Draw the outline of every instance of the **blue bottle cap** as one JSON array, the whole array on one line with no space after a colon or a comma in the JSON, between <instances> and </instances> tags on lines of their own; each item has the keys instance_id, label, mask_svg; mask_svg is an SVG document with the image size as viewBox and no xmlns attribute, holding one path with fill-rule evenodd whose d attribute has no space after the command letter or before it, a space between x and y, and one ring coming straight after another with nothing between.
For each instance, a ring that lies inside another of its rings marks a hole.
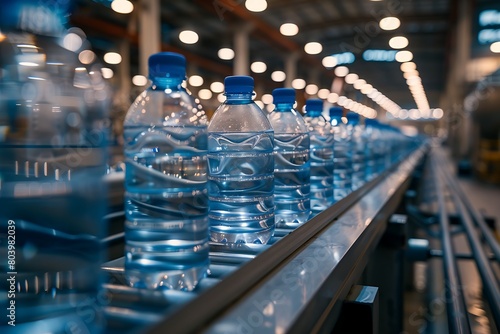
<instances>
[{"instance_id":1,"label":"blue bottle cap","mask_svg":"<svg viewBox=\"0 0 500 334\"><path fill-rule=\"evenodd\" d=\"M273 90L272 94L273 98L273 103L276 104L282 103L293 104L295 101L295 90L291 88L278 88Z\"/></svg>"},{"instance_id":2,"label":"blue bottle cap","mask_svg":"<svg viewBox=\"0 0 500 334\"><path fill-rule=\"evenodd\" d=\"M254 79L249 76L229 76L224 79L225 91L227 93L238 93L245 94L252 93L254 88Z\"/></svg>"},{"instance_id":3,"label":"blue bottle cap","mask_svg":"<svg viewBox=\"0 0 500 334\"><path fill-rule=\"evenodd\" d=\"M346 115L348 122L355 123L359 122L359 114L351 111L346 113L348 114Z\"/></svg>"},{"instance_id":4,"label":"blue bottle cap","mask_svg":"<svg viewBox=\"0 0 500 334\"><path fill-rule=\"evenodd\" d=\"M160 77L185 78L186 74L186 60L184 56L180 54L171 52L161 52L151 55L148 60L149 72L149 78Z\"/></svg>"},{"instance_id":5,"label":"blue bottle cap","mask_svg":"<svg viewBox=\"0 0 500 334\"><path fill-rule=\"evenodd\" d=\"M313 117L319 116L322 113L323 109L323 100L319 99L308 99L305 106L305 110L308 116Z\"/></svg>"},{"instance_id":6,"label":"blue bottle cap","mask_svg":"<svg viewBox=\"0 0 500 334\"><path fill-rule=\"evenodd\" d=\"M329 113L330 117L337 117L339 118L343 116L343 111L341 107L332 107L329 109Z\"/></svg>"}]
</instances>

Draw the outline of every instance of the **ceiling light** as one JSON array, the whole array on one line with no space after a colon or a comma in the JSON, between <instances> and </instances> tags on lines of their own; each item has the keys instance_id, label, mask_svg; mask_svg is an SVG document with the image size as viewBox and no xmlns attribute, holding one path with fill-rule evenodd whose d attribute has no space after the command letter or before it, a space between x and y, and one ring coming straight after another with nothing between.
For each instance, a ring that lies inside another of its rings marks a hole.
<instances>
[{"instance_id":1,"label":"ceiling light","mask_svg":"<svg viewBox=\"0 0 500 334\"><path fill-rule=\"evenodd\" d=\"M403 36L395 36L397 37L392 37L389 41L389 46L394 49L402 49L408 46L409 42L407 38Z\"/></svg>"},{"instance_id":2,"label":"ceiling light","mask_svg":"<svg viewBox=\"0 0 500 334\"><path fill-rule=\"evenodd\" d=\"M210 85L210 90L215 93L220 93L224 91L224 84L221 82L216 82L218 81L214 82Z\"/></svg>"},{"instance_id":3,"label":"ceiling light","mask_svg":"<svg viewBox=\"0 0 500 334\"><path fill-rule=\"evenodd\" d=\"M83 50L83 51L79 53L78 58L81 63L87 65L91 63L95 60L96 56L94 52L90 50Z\"/></svg>"},{"instance_id":4,"label":"ceiling light","mask_svg":"<svg viewBox=\"0 0 500 334\"><path fill-rule=\"evenodd\" d=\"M211 98L212 96L212 92L208 89L201 89L198 93L198 97L201 99L207 100Z\"/></svg>"},{"instance_id":5,"label":"ceiling light","mask_svg":"<svg viewBox=\"0 0 500 334\"><path fill-rule=\"evenodd\" d=\"M267 7L267 2L264 0L246 0L245 2L245 6L249 11L256 12L260 12L264 11Z\"/></svg>"},{"instance_id":6,"label":"ceiling light","mask_svg":"<svg viewBox=\"0 0 500 334\"><path fill-rule=\"evenodd\" d=\"M221 103L225 102L226 98L224 94L222 93L220 94L218 94L217 99L219 103Z\"/></svg>"},{"instance_id":7,"label":"ceiling light","mask_svg":"<svg viewBox=\"0 0 500 334\"><path fill-rule=\"evenodd\" d=\"M320 89L317 94L319 98L323 99L327 99L330 93L331 92L327 89Z\"/></svg>"},{"instance_id":8,"label":"ceiling light","mask_svg":"<svg viewBox=\"0 0 500 334\"><path fill-rule=\"evenodd\" d=\"M286 74L282 71L273 71L271 75L271 79L276 82L283 82L286 78Z\"/></svg>"},{"instance_id":9,"label":"ceiling light","mask_svg":"<svg viewBox=\"0 0 500 334\"><path fill-rule=\"evenodd\" d=\"M109 52L105 54L103 58L106 63L111 64L119 64L122 60L122 58L120 54L115 52Z\"/></svg>"},{"instance_id":10,"label":"ceiling light","mask_svg":"<svg viewBox=\"0 0 500 334\"><path fill-rule=\"evenodd\" d=\"M310 95L315 95L318 91L318 86L314 84L310 84L305 87L305 89L306 93Z\"/></svg>"},{"instance_id":11,"label":"ceiling light","mask_svg":"<svg viewBox=\"0 0 500 334\"><path fill-rule=\"evenodd\" d=\"M412 77L417 77L419 76L419 72L415 70L413 71L408 71L403 73L404 78L407 79L411 78Z\"/></svg>"},{"instance_id":12,"label":"ceiling light","mask_svg":"<svg viewBox=\"0 0 500 334\"><path fill-rule=\"evenodd\" d=\"M293 36L297 34L299 30L298 26L292 23L285 23L280 26L280 33L286 36Z\"/></svg>"},{"instance_id":13,"label":"ceiling light","mask_svg":"<svg viewBox=\"0 0 500 334\"><path fill-rule=\"evenodd\" d=\"M331 56L327 56L322 59L322 63L325 68L332 68L336 66L337 64L337 60L335 57Z\"/></svg>"},{"instance_id":14,"label":"ceiling light","mask_svg":"<svg viewBox=\"0 0 500 334\"><path fill-rule=\"evenodd\" d=\"M366 84L362 86L360 91L362 92L360 93L367 95L365 94L369 94L372 91L373 87L371 84Z\"/></svg>"},{"instance_id":15,"label":"ceiling light","mask_svg":"<svg viewBox=\"0 0 500 334\"><path fill-rule=\"evenodd\" d=\"M63 47L71 51L77 51L82 46L83 42L82 38L77 34L75 33L69 33L64 36L63 41Z\"/></svg>"},{"instance_id":16,"label":"ceiling light","mask_svg":"<svg viewBox=\"0 0 500 334\"><path fill-rule=\"evenodd\" d=\"M494 53L500 53L500 42L495 42L490 45L490 50Z\"/></svg>"},{"instance_id":17,"label":"ceiling light","mask_svg":"<svg viewBox=\"0 0 500 334\"><path fill-rule=\"evenodd\" d=\"M179 33L179 37L180 41L186 44L194 44L199 41L199 37L197 33L191 30L184 30Z\"/></svg>"},{"instance_id":18,"label":"ceiling light","mask_svg":"<svg viewBox=\"0 0 500 334\"><path fill-rule=\"evenodd\" d=\"M393 30L397 29L400 25L400 21L398 18L394 17L385 17L387 18L383 18L379 23L380 28L383 30Z\"/></svg>"},{"instance_id":19,"label":"ceiling light","mask_svg":"<svg viewBox=\"0 0 500 334\"><path fill-rule=\"evenodd\" d=\"M264 94L261 99L264 104L269 104L273 103L273 96L270 94Z\"/></svg>"},{"instance_id":20,"label":"ceiling light","mask_svg":"<svg viewBox=\"0 0 500 334\"><path fill-rule=\"evenodd\" d=\"M402 64L401 63L400 69L401 67L401 71L405 72L412 71L416 70L416 64L413 62L406 62Z\"/></svg>"},{"instance_id":21,"label":"ceiling light","mask_svg":"<svg viewBox=\"0 0 500 334\"><path fill-rule=\"evenodd\" d=\"M339 97L340 96L336 93L333 93L333 92L329 94L327 98L327 101L331 103L336 103L338 101Z\"/></svg>"},{"instance_id":22,"label":"ceiling light","mask_svg":"<svg viewBox=\"0 0 500 334\"><path fill-rule=\"evenodd\" d=\"M397 52L395 57L396 61L401 62L408 62L412 60L413 59L413 55L410 51L406 50L401 51Z\"/></svg>"},{"instance_id":23,"label":"ceiling light","mask_svg":"<svg viewBox=\"0 0 500 334\"><path fill-rule=\"evenodd\" d=\"M438 119L442 118L444 114L443 110L441 108L437 108L433 110L432 115L433 118Z\"/></svg>"},{"instance_id":24,"label":"ceiling light","mask_svg":"<svg viewBox=\"0 0 500 334\"><path fill-rule=\"evenodd\" d=\"M350 73L346 75L344 81L345 79L345 82L349 84L353 84L355 81L359 79L359 76L357 74L353 73Z\"/></svg>"},{"instance_id":25,"label":"ceiling light","mask_svg":"<svg viewBox=\"0 0 500 334\"><path fill-rule=\"evenodd\" d=\"M292 80L292 87L295 89L299 89L297 90L304 89L306 85L306 84L305 80L299 78Z\"/></svg>"},{"instance_id":26,"label":"ceiling light","mask_svg":"<svg viewBox=\"0 0 500 334\"><path fill-rule=\"evenodd\" d=\"M345 66L340 66L336 68L334 74L338 77L344 77L349 73L349 69Z\"/></svg>"},{"instance_id":27,"label":"ceiling light","mask_svg":"<svg viewBox=\"0 0 500 334\"><path fill-rule=\"evenodd\" d=\"M322 45L318 42L308 42L304 47L305 52L309 54L313 55L321 53L322 49L323 49Z\"/></svg>"},{"instance_id":28,"label":"ceiling light","mask_svg":"<svg viewBox=\"0 0 500 334\"><path fill-rule=\"evenodd\" d=\"M101 71L103 78L107 79L111 79L113 77L114 73L112 69L103 67L102 69L101 67Z\"/></svg>"},{"instance_id":29,"label":"ceiling light","mask_svg":"<svg viewBox=\"0 0 500 334\"><path fill-rule=\"evenodd\" d=\"M265 63L260 61L255 61L257 62L253 62L250 67L252 72L257 73L262 73L266 71L267 67Z\"/></svg>"},{"instance_id":30,"label":"ceiling light","mask_svg":"<svg viewBox=\"0 0 500 334\"><path fill-rule=\"evenodd\" d=\"M113 0L111 4L111 8L116 12L122 14L128 14L132 12L134 8L133 4L130 1L126 0Z\"/></svg>"},{"instance_id":31,"label":"ceiling light","mask_svg":"<svg viewBox=\"0 0 500 334\"><path fill-rule=\"evenodd\" d=\"M141 75L134 75L132 79L132 83L136 86L144 86L148 83L148 79L145 76Z\"/></svg>"},{"instance_id":32,"label":"ceiling light","mask_svg":"<svg viewBox=\"0 0 500 334\"><path fill-rule=\"evenodd\" d=\"M366 84L366 81L363 79L357 79L353 84L353 86L354 88L360 90L362 86Z\"/></svg>"},{"instance_id":33,"label":"ceiling light","mask_svg":"<svg viewBox=\"0 0 500 334\"><path fill-rule=\"evenodd\" d=\"M234 51L230 48L220 48L218 52L218 57L223 60L229 60L233 59L235 55Z\"/></svg>"},{"instance_id":34,"label":"ceiling light","mask_svg":"<svg viewBox=\"0 0 500 334\"><path fill-rule=\"evenodd\" d=\"M262 109L264 108L264 103L262 101L256 100L257 101L253 101Z\"/></svg>"},{"instance_id":35,"label":"ceiling light","mask_svg":"<svg viewBox=\"0 0 500 334\"><path fill-rule=\"evenodd\" d=\"M202 85L203 85L204 81L202 77L198 75L193 75L189 77L188 81L190 85L194 87L198 87Z\"/></svg>"}]
</instances>

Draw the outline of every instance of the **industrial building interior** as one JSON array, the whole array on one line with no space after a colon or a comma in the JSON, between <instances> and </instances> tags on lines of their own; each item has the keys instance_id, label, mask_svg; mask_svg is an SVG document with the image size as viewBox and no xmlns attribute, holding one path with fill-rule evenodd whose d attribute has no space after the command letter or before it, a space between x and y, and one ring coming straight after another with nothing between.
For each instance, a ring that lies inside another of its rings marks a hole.
<instances>
[{"instance_id":1,"label":"industrial building interior","mask_svg":"<svg viewBox=\"0 0 500 334\"><path fill-rule=\"evenodd\" d=\"M105 233L102 237L106 257L100 261L102 299L95 303L106 333L480 333L499 333L500 325L500 2L493 0L110 0L73 0L66 24L64 47L77 55L81 66L90 70L99 66L110 90L107 124L109 135L107 156ZM296 90L297 110L303 112L306 99L317 98L324 100L325 110L334 105L396 128L419 145L374 178L296 230L277 229L269 245L234 245L210 244L210 273L194 291L144 290L129 286L124 282L123 123L129 106L148 85L148 56L162 50L183 54L187 62L186 88L198 98L209 119L224 100L224 78L233 75L251 75L255 81L255 101L267 114L275 108L271 94L274 88L291 87ZM64 332L59 325L50 324L31 332ZM26 219L5 209L0 209L1 219ZM0 69L7 59L0 32ZM7 99L7 89L0 91L0 108ZM83 325L82 333L95 331ZM13 329L2 323L7 334ZM0 110L0 131L4 120ZM317 255L324 250L329 256Z\"/></svg>"}]
</instances>

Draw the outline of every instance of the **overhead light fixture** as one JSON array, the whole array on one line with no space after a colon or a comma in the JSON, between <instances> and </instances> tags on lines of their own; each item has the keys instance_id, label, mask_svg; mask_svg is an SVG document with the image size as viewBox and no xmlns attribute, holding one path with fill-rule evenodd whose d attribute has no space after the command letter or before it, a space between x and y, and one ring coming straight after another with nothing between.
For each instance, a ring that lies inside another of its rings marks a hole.
<instances>
[{"instance_id":1,"label":"overhead light fixture","mask_svg":"<svg viewBox=\"0 0 500 334\"><path fill-rule=\"evenodd\" d=\"M366 95L370 93L372 91L373 87L371 84L364 84L361 88L361 90L360 88L361 93Z\"/></svg>"},{"instance_id":2,"label":"overhead light fixture","mask_svg":"<svg viewBox=\"0 0 500 334\"><path fill-rule=\"evenodd\" d=\"M255 100L254 102L262 109L264 108L264 104L263 102L259 100Z\"/></svg>"},{"instance_id":3,"label":"overhead light fixture","mask_svg":"<svg viewBox=\"0 0 500 334\"><path fill-rule=\"evenodd\" d=\"M327 100L330 103L336 103L338 101L339 97L340 96L336 93L333 92L328 95Z\"/></svg>"},{"instance_id":4,"label":"overhead light fixture","mask_svg":"<svg viewBox=\"0 0 500 334\"><path fill-rule=\"evenodd\" d=\"M134 75L132 79L132 83L136 86L144 86L148 83L148 79L145 76L141 75Z\"/></svg>"},{"instance_id":5,"label":"overhead light fixture","mask_svg":"<svg viewBox=\"0 0 500 334\"><path fill-rule=\"evenodd\" d=\"M202 77L198 75L193 75L189 77L188 82L191 86L195 87L199 87L199 86L203 85L204 81Z\"/></svg>"},{"instance_id":6,"label":"overhead light fixture","mask_svg":"<svg viewBox=\"0 0 500 334\"><path fill-rule=\"evenodd\" d=\"M340 66L336 68L334 72L337 77L344 77L349 73L349 69L345 66Z\"/></svg>"},{"instance_id":7,"label":"overhead light fixture","mask_svg":"<svg viewBox=\"0 0 500 334\"><path fill-rule=\"evenodd\" d=\"M321 53L322 49L323 49L322 45L318 42L308 42L304 47L305 53L313 55Z\"/></svg>"},{"instance_id":8,"label":"overhead light fixture","mask_svg":"<svg viewBox=\"0 0 500 334\"><path fill-rule=\"evenodd\" d=\"M122 14L128 14L132 12L134 8L133 3L127 0L113 0L111 4L111 8L116 12Z\"/></svg>"},{"instance_id":9,"label":"overhead light fixture","mask_svg":"<svg viewBox=\"0 0 500 334\"><path fill-rule=\"evenodd\" d=\"M396 53L396 58L395 56L396 61L401 62L408 62L412 60L413 58L413 53L407 50L403 50Z\"/></svg>"},{"instance_id":10,"label":"overhead light fixture","mask_svg":"<svg viewBox=\"0 0 500 334\"><path fill-rule=\"evenodd\" d=\"M210 86L210 90L215 93L220 93L224 91L224 84L222 82L214 81Z\"/></svg>"},{"instance_id":11,"label":"overhead light fixture","mask_svg":"<svg viewBox=\"0 0 500 334\"><path fill-rule=\"evenodd\" d=\"M251 71L255 73L262 73L266 71L267 67L267 65L263 62L260 61L256 61L252 63L250 67Z\"/></svg>"},{"instance_id":12,"label":"overhead light fixture","mask_svg":"<svg viewBox=\"0 0 500 334\"><path fill-rule=\"evenodd\" d=\"M261 99L264 104L269 104L273 103L273 96L270 94L264 94Z\"/></svg>"},{"instance_id":13,"label":"overhead light fixture","mask_svg":"<svg viewBox=\"0 0 500 334\"><path fill-rule=\"evenodd\" d=\"M186 44L195 44L197 41L198 43L199 38L198 34L194 31L190 30L184 30L179 33L179 37L180 41Z\"/></svg>"},{"instance_id":14,"label":"overhead light fixture","mask_svg":"<svg viewBox=\"0 0 500 334\"><path fill-rule=\"evenodd\" d=\"M222 48L218 50L218 57L223 60L230 60L234 58L235 54L235 52L230 48Z\"/></svg>"},{"instance_id":15,"label":"overhead light fixture","mask_svg":"<svg viewBox=\"0 0 500 334\"><path fill-rule=\"evenodd\" d=\"M336 66L337 64L337 60L335 57L331 56L327 56L322 59L322 63L325 68L332 68Z\"/></svg>"},{"instance_id":16,"label":"overhead light fixture","mask_svg":"<svg viewBox=\"0 0 500 334\"><path fill-rule=\"evenodd\" d=\"M275 82L282 82L286 79L286 75L285 72L281 71L275 71L271 73L271 79Z\"/></svg>"},{"instance_id":17,"label":"overhead light fixture","mask_svg":"<svg viewBox=\"0 0 500 334\"><path fill-rule=\"evenodd\" d=\"M280 26L280 33L285 36L292 36L296 35L299 31L299 29L297 25L292 23L285 23Z\"/></svg>"},{"instance_id":18,"label":"overhead light fixture","mask_svg":"<svg viewBox=\"0 0 500 334\"><path fill-rule=\"evenodd\" d=\"M221 103L225 102L226 98L224 94L222 93L220 94L218 94L217 99L219 103Z\"/></svg>"},{"instance_id":19,"label":"overhead light fixture","mask_svg":"<svg viewBox=\"0 0 500 334\"><path fill-rule=\"evenodd\" d=\"M245 6L247 9L248 10L254 12L260 12L264 11L267 7L267 1L265 0L246 0L245 2Z\"/></svg>"},{"instance_id":20,"label":"overhead light fixture","mask_svg":"<svg viewBox=\"0 0 500 334\"><path fill-rule=\"evenodd\" d=\"M407 38L403 36L394 36L396 37L392 37L389 41L389 46L394 49L402 49L408 46L409 44L409 42Z\"/></svg>"},{"instance_id":21,"label":"overhead light fixture","mask_svg":"<svg viewBox=\"0 0 500 334\"><path fill-rule=\"evenodd\" d=\"M101 71L103 78L107 79L111 79L114 75L114 74L113 70L109 68L104 67L100 69L102 70Z\"/></svg>"},{"instance_id":22,"label":"overhead light fixture","mask_svg":"<svg viewBox=\"0 0 500 334\"><path fill-rule=\"evenodd\" d=\"M303 79L297 78L292 81L292 87L295 89L299 89L297 90L304 89L306 85L306 83L304 79Z\"/></svg>"},{"instance_id":23,"label":"overhead light fixture","mask_svg":"<svg viewBox=\"0 0 500 334\"><path fill-rule=\"evenodd\" d=\"M394 17L385 17L387 18L383 18L379 23L380 28L383 30L393 30L397 29L400 25L400 21L398 18Z\"/></svg>"},{"instance_id":24,"label":"overhead light fixture","mask_svg":"<svg viewBox=\"0 0 500 334\"><path fill-rule=\"evenodd\" d=\"M500 53L500 42L495 42L490 45L490 50L494 53Z\"/></svg>"},{"instance_id":25,"label":"overhead light fixture","mask_svg":"<svg viewBox=\"0 0 500 334\"><path fill-rule=\"evenodd\" d=\"M353 73L350 73L346 75L344 81L345 79L345 82L349 84L353 84L355 81L359 79L359 76L357 74Z\"/></svg>"},{"instance_id":26,"label":"overhead light fixture","mask_svg":"<svg viewBox=\"0 0 500 334\"><path fill-rule=\"evenodd\" d=\"M437 108L432 111L432 117L436 119L441 119L443 117L444 113L442 109L441 108Z\"/></svg>"},{"instance_id":27,"label":"overhead light fixture","mask_svg":"<svg viewBox=\"0 0 500 334\"><path fill-rule=\"evenodd\" d=\"M314 84L308 84L305 88L305 92L310 95L316 95L314 94L318 93L318 86Z\"/></svg>"},{"instance_id":28,"label":"overhead light fixture","mask_svg":"<svg viewBox=\"0 0 500 334\"><path fill-rule=\"evenodd\" d=\"M212 93L209 89L201 89L198 93L198 97L201 99L207 100L211 99L213 94Z\"/></svg>"},{"instance_id":29,"label":"overhead light fixture","mask_svg":"<svg viewBox=\"0 0 500 334\"><path fill-rule=\"evenodd\" d=\"M365 86L366 82L364 79L358 79L353 83L353 87L358 90L360 90L363 86L364 84Z\"/></svg>"},{"instance_id":30,"label":"overhead light fixture","mask_svg":"<svg viewBox=\"0 0 500 334\"><path fill-rule=\"evenodd\" d=\"M401 63L400 70L404 72L408 72L416 70L416 64L413 62L406 62L402 64Z\"/></svg>"},{"instance_id":31,"label":"overhead light fixture","mask_svg":"<svg viewBox=\"0 0 500 334\"><path fill-rule=\"evenodd\" d=\"M115 65L121 63L122 59L121 55L119 53L113 52L109 52L105 54L103 58L106 63Z\"/></svg>"},{"instance_id":32,"label":"overhead light fixture","mask_svg":"<svg viewBox=\"0 0 500 334\"><path fill-rule=\"evenodd\" d=\"M320 89L317 94L319 98L323 99L327 99L330 93L331 92L327 89Z\"/></svg>"},{"instance_id":33,"label":"overhead light fixture","mask_svg":"<svg viewBox=\"0 0 500 334\"><path fill-rule=\"evenodd\" d=\"M79 53L78 58L81 63L87 65L91 63L95 60L96 56L94 52L90 50L84 50Z\"/></svg>"},{"instance_id":34,"label":"overhead light fixture","mask_svg":"<svg viewBox=\"0 0 500 334\"><path fill-rule=\"evenodd\" d=\"M83 43L83 39L78 34L74 33L69 33L64 36L63 41L63 47L68 50L75 52L75 51L79 50Z\"/></svg>"}]
</instances>

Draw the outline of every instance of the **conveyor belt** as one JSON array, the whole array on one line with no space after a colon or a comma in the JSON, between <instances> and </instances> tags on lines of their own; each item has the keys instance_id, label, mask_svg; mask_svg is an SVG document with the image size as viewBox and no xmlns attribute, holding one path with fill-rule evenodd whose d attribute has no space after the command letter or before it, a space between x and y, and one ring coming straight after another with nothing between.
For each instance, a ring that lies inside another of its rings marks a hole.
<instances>
[{"instance_id":1,"label":"conveyor belt","mask_svg":"<svg viewBox=\"0 0 500 334\"><path fill-rule=\"evenodd\" d=\"M231 248L221 244L211 244L209 274L193 292L139 290L125 286L123 276L123 257L104 264L102 268L107 275L107 280L104 286L109 295L109 302L105 309L108 322L108 332L121 332L133 330L152 333L234 333L241 332L264 333L294 333L317 332L333 327L341 302L361 273L371 253L386 228L387 219L397 206L409 182L412 171L424 155L427 147L423 146L409 155L405 159L295 230L278 230L269 245L236 245ZM113 242L120 239L119 235L107 239Z\"/></svg>"}]
</instances>

